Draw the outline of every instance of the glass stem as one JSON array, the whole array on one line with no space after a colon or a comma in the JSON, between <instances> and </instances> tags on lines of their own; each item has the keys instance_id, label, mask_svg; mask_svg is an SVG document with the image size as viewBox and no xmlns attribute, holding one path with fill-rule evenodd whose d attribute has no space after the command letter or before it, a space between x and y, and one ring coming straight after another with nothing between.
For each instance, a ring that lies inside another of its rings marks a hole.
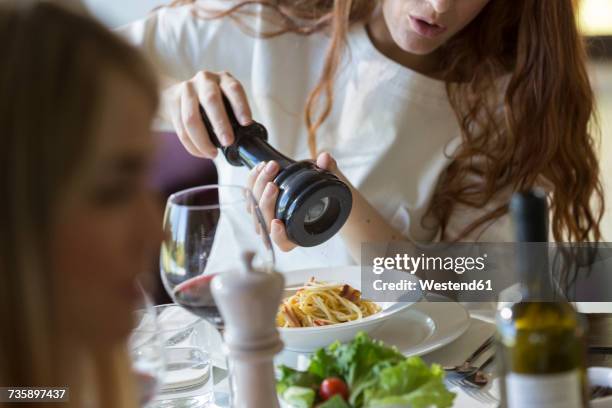
<instances>
[{"instance_id":1,"label":"glass stem","mask_svg":"<svg viewBox=\"0 0 612 408\"><path fill-rule=\"evenodd\" d=\"M234 385L232 373L231 362L227 354L224 352L227 371L227 375L229 395L229 406L232 407L234 406L233 402L234 396ZM217 329L221 337L223 344L225 344L224 329L225 328L217 326Z\"/></svg>"}]
</instances>

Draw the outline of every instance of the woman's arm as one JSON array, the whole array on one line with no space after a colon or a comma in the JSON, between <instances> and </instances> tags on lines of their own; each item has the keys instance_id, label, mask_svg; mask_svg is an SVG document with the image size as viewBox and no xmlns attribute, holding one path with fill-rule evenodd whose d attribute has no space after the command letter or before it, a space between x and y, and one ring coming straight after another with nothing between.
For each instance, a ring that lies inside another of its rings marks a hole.
<instances>
[{"instance_id":1,"label":"woman's arm","mask_svg":"<svg viewBox=\"0 0 612 408\"><path fill-rule=\"evenodd\" d=\"M351 212L347 221L340 231L340 233L352 256L355 261L360 262L361 243L388 243L394 241L405 240L402 233L389 224L388 222L365 198L346 178L338 169L336 161L327 153L322 153L317 160L317 165L332 172L348 185L351 190L353 199L353 204Z\"/></svg>"}]
</instances>

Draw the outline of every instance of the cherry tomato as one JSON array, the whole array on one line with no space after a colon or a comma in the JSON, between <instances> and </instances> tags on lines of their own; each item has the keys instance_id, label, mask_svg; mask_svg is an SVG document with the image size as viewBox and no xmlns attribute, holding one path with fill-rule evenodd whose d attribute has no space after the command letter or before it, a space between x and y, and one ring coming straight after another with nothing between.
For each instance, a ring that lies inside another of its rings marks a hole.
<instances>
[{"instance_id":1,"label":"cherry tomato","mask_svg":"<svg viewBox=\"0 0 612 408\"><path fill-rule=\"evenodd\" d=\"M348 400L349 394L348 387L345 382L341 379L336 377L329 377L322 382L319 391L320 396L323 400L327 400L336 394L340 394L344 400Z\"/></svg>"}]
</instances>

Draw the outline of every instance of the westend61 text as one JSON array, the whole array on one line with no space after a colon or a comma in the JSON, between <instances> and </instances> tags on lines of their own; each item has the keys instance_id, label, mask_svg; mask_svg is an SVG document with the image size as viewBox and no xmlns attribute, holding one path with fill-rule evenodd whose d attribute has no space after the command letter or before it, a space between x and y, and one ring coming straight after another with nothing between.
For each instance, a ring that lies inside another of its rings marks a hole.
<instances>
[{"instance_id":1,"label":"westend61 text","mask_svg":"<svg viewBox=\"0 0 612 408\"><path fill-rule=\"evenodd\" d=\"M402 280L395 282L385 282L382 280L375 280L373 283L374 290L379 291L413 291L419 289L423 291L492 291L493 289L491 279L487 280L475 280L468 282L455 282L451 281L443 282L438 282L434 280L419 280L418 282L406 280Z\"/></svg>"}]
</instances>

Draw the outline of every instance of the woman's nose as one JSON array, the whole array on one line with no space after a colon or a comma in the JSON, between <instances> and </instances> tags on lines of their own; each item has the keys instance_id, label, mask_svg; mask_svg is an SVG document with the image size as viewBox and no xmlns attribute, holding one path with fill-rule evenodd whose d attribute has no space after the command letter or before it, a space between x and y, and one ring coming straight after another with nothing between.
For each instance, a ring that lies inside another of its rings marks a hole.
<instances>
[{"instance_id":1,"label":"woman's nose","mask_svg":"<svg viewBox=\"0 0 612 408\"><path fill-rule=\"evenodd\" d=\"M441 14L447 12L451 7L454 0L429 0L431 5L438 14Z\"/></svg>"}]
</instances>

